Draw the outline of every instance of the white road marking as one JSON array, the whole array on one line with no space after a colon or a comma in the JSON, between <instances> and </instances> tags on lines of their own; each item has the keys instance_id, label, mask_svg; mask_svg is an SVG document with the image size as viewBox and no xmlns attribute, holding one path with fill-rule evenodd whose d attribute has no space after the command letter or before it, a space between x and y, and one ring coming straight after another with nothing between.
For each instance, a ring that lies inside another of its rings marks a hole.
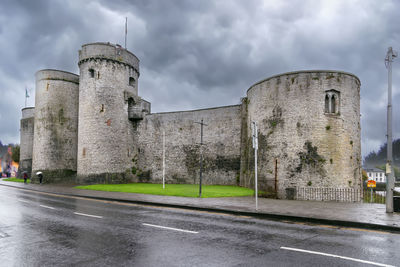
<instances>
[{"instance_id":1,"label":"white road marking","mask_svg":"<svg viewBox=\"0 0 400 267\"><path fill-rule=\"evenodd\" d=\"M143 225L153 227L164 229L177 231L189 233L198 234L198 232L194 231L192 231L181 229L168 227L156 225L151 224L143 223Z\"/></svg>"},{"instance_id":2,"label":"white road marking","mask_svg":"<svg viewBox=\"0 0 400 267\"><path fill-rule=\"evenodd\" d=\"M103 216L94 215L82 213L76 212L74 212L74 214L84 216L96 218L103 218Z\"/></svg>"},{"instance_id":3,"label":"white road marking","mask_svg":"<svg viewBox=\"0 0 400 267\"><path fill-rule=\"evenodd\" d=\"M287 247L280 247L280 249L289 250L294 251L307 253L325 256L338 258L352 261L369 264L379 266L392 267L396 267L392 265L378 263L370 261L363 260L354 258L330 254L314 251L300 249Z\"/></svg>"},{"instance_id":4,"label":"white road marking","mask_svg":"<svg viewBox=\"0 0 400 267\"><path fill-rule=\"evenodd\" d=\"M19 202L28 203L32 203L30 202L25 200L19 199L18 200Z\"/></svg>"},{"instance_id":5,"label":"white road marking","mask_svg":"<svg viewBox=\"0 0 400 267\"><path fill-rule=\"evenodd\" d=\"M55 210L55 208L53 207L42 205L38 205L41 207Z\"/></svg>"}]
</instances>

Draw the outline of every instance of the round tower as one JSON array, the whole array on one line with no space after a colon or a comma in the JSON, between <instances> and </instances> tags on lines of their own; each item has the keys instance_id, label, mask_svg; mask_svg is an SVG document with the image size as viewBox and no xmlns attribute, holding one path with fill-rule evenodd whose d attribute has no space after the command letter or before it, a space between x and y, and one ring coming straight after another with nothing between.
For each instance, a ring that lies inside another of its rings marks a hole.
<instances>
[{"instance_id":1,"label":"round tower","mask_svg":"<svg viewBox=\"0 0 400 267\"><path fill-rule=\"evenodd\" d=\"M35 105L34 128L33 157L32 168L33 172L42 171L44 176L44 182L64 182L73 178L76 173L78 113L79 75L57 70L41 70L36 73L36 88Z\"/></svg>"},{"instance_id":2,"label":"round tower","mask_svg":"<svg viewBox=\"0 0 400 267\"><path fill-rule=\"evenodd\" d=\"M257 122L259 138L258 162L259 184L262 190L276 195L281 198L287 198L288 188L301 187L305 188L310 187L361 188L360 99L360 81L355 75L339 71L300 71L277 75L258 82L248 89L247 96L243 104L247 113L247 138L242 139L242 144L246 153L242 152L241 175L243 185L249 185L252 181L252 174L254 170L254 151L252 147L251 121Z\"/></svg>"},{"instance_id":3,"label":"round tower","mask_svg":"<svg viewBox=\"0 0 400 267\"><path fill-rule=\"evenodd\" d=\"M139 60L135 55L120 46L107 43L92 43L83 45L79 53L80 82L79 89L79 119L78 142L78 180L83 183L92 182L119 182L128 181L132 176L129 169L132 165L133 153L133 125L128 114L134 114L132 107L138 105L138 96Z\"/></svg>"},{"instance_id":4,"label":"round tower","mask_svg":"<svg viewBox=\"0 0 400 267\"><path fill-rule=\"evenodd\" d=\"M19 172L21 173L26 171L30 175L32 171L32 154L33 150L34 130L34 111L35 111L34 107L28 107L22 109L22 117L20 123L20 151Z\"/></svg>"}]
</instances>

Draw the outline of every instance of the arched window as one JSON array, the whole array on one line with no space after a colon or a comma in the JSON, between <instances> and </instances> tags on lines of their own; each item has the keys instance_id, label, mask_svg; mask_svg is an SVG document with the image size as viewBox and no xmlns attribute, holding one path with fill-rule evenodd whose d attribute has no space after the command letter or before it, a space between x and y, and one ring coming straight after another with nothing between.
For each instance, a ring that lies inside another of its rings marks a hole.
<instances>
[{"instance_id":1,"label":"arched window","mask_svg":"<svg viewBox=\"0 0 400 267\"><path fill-rule=\"evenodd\" d=\"M339 114L340 102L340 92L332 89L325 92L325 99L324 106L325 114L334 114L338 115Z\"/></svg>"},{"instance_id":2,"label":"arched window","mask_svg":"<svg viewBox=\"0 0 400 267\"><path fill-rule=\"evenodd\" d=\"M331 98L331 112L329 113L336 113L336 97L334 93Z\"/></svg>"},{"instance_id":3,"label":"arched window","mask_svg":"<svg viewBox=\"0 0 400 267\"><path fill-rule=\"evenodd\" d=\"M330 100L328 94L326 94L325 99L325 113L329 113L329 104Z\"/></svg>"}]
</instances>

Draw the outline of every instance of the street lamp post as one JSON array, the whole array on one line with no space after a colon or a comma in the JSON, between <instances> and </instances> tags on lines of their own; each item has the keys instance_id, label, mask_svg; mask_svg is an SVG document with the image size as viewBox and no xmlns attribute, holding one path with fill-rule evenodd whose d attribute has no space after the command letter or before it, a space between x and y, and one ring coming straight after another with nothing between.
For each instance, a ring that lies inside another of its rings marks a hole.
<instances>
[{"instance_id":1,"label":"street lamp post","mask_svg":"<svg viewBox=\"0 0 400 267\"><path fill-rule=\"evenodd\" d=\"M254 121L252 121L252 132L253 144L255 160L255 196L256 210L258 210L258 185L257 168L257 160L258 142L258 134L257 123Z\"/></svg>"},{"instance_id":2,"label":"street lamp post","mask_svg":"<svg viewBox=\"0 0 400 267\"><path fill-rule=\"evenodd\" d=\"M200 171L199 188L199 196L201 199L202 193L202 181L203 163L203 153L202 146L204 145L203 142L203 126L209 126L203 122L203 119L201 119L201 122L194 122L201 125L201 133L200 150Z\"/></svg>"},{"instance_id":3,"label":"street lamp post","mask_svg":"<svg viewBox=\"0 0 400 267\"><path fill-rule=\"evenodd\" d=\"M385 64L388 69L388 95L387 118L387 157L386 172L387 176L386 187L386 213L393 213L393 201L394 179L394 172L392 166L392 156L393 158L392 149L392 66L393 58L397 57L397 53L393 51L392 47L389 47L385 60Z\"/></svg>"}]
</instances>

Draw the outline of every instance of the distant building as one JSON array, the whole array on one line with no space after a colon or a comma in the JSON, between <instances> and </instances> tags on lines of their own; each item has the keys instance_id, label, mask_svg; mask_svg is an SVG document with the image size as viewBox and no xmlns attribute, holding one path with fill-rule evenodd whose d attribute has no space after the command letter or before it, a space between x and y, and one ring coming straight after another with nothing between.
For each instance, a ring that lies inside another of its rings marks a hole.
<instances>
[{"instance_id":1,"label":"distant building","mask_svg":"<svg viewBox=\"0 0 400 267\"><path fill-rule=\"evenodd\" d=\"M384 183L386 183L386 176L385 171L382 170L377 168L372 168L368 169L365 169L366 172L369 180L373 180L377 182Z\"/></svg>"}]
</instances>

